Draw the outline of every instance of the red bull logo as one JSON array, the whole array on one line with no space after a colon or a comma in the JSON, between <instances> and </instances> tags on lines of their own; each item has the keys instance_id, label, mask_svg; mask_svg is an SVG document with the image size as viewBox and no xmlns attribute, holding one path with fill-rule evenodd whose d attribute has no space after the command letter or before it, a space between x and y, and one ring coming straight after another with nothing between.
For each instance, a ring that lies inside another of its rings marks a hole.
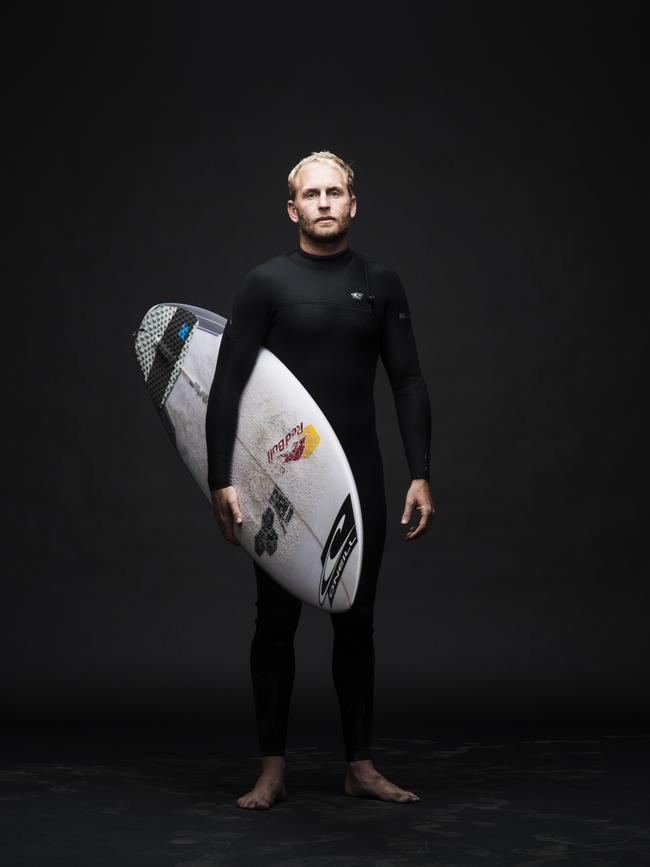
<instances>
[{"instance_id":1,"label":"red bull logo","mask_svg":"<svg viewBox=\"0 0 650 867\"><path fill-rule=\"evenodd\" d=\"M306 425L301 421L290 430L267 451L267 459L269 463L273 463L277 460L284 464L310 457L320 442L320 436L312 424Z\"/></svg>"}]
</instances>

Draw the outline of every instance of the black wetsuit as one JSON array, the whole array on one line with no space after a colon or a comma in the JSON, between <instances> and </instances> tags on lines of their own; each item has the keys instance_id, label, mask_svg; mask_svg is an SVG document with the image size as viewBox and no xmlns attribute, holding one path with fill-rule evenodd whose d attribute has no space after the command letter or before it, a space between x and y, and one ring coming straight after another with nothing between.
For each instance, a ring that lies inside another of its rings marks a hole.
<instances>
[{"instance_id":1,"label":"black wetsuit","mask_svg":"<svg viewBox=\"0 0 650 867\"><path fill-rule=\"evenodd\" d=\"M354 474L362 511L364 538L362 571L355 602L349 611L330 614L334 629L333 676L341 710L346 761L369 758L374 682L373 611L377 579L384 548L386 519L383 467L375 425L374 384L378 357L382 358L391 383L411 478L429 478L430 410L428 393L421 374L406 296L397 274L349 249L329 256L313 256L298 249L265 262L250 271L236 296L223 338L207 410L208 481L211 491L231 485L230 470L240 395L254 366L259 349L263 344L291 370L317 402L339 438ZM293 641L302 603L281 587L254 562L258 593L256 626L250 657L261 755L284 755L288 713L295 668Z\"/></svg>"}]
</instances>

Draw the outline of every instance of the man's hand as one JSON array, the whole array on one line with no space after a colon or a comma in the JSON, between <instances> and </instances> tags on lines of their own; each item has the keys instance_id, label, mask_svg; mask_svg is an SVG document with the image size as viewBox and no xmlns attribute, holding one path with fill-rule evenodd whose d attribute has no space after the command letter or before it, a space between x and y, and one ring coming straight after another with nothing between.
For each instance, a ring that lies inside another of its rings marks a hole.
<instances>
[{"instance_id":1,"label":"man's hand","mask_svg":"<svg viewBox=\"0 0 650 867\"><path fill-rule=\"evenodd\" d=\"M243 521L243 517L240 508L236 491L233 486L228 486L211 492L211 495L214 515L224 537L230 542L236 545L241 545L234 533L234 526L235 522L240 525Z\"/></svg>"},{"instance_id":2,"label":"man's hand","mask_svg":"<svg viewBox=\"0 0 650 867\"><path fill-rule=\"evenodd\" d=\"M409 523L414 507L420 513L418 526L408 528L405 536L406 540L410 540L424 533L429 527L432 516L436 513L429 486L428 481L424 479L414 479L411 484L406 496L404 513L401 520L402 526Z\"/></svg>"}]
</instances>

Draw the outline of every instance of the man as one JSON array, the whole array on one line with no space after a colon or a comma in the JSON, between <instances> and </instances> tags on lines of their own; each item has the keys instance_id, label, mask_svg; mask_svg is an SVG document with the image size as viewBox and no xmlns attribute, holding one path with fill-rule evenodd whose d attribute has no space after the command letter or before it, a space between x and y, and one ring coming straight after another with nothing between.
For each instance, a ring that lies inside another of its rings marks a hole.
<instances>
[{"instance_id":1,"label":"man","mask_svg":"<svg viewBox=\"0 0 650 867\"><path fill-rule=\"evenodd\" d=\"M237 545L233 524L245 521L229 474L240 396L263 344L295 374L321 407L346 452L359 492L364 528L364 549L360 582L353 606L347 612L330 614L334 630L333 675L341 712L347 767L344 791L349 795L403 802L418 801L418 796L391 783L374 767L370 750L374 679L373 611L377 579L385 541L386 509L382 460L375 428L374 383L377 361L381 357L391 382L411 477L401 522L407 525L415 508L419 513L418 525L407 529L406 540L416 539L427 530L434 510L429 484L430 404L420 370L405 292L396 274L348 248L348 228L356 213L352 168L336 155L323 150L301 160L289 174L288 216L298 227L299 249L276 257L250 271L236 297L223 338L207 411L208 478L216 519L226 539ZM293 641L302 603L277 584L254 562L258 610L250 657L262 766L261 774L252 790L237 800L239 807L264 810L287 795L284 783L287 720L295 670Z\"/></svg>"}]
</instances>

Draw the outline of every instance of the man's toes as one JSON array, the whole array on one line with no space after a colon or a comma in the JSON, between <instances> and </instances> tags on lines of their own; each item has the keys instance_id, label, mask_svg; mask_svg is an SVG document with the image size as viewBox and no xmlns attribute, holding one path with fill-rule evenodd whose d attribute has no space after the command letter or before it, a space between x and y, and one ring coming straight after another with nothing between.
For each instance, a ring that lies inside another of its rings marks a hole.
<instances>
[{"instance_id":1,"label":"man's toes","mask_svg":"<svg viewBox=\"0 0 650 867\"><path fill-rule=\"evenodd\" d=\"M254 809L256 806L256 801L254 797L250 795L246 795L239 798L237 802L237 805L243 808L248 809Z\"/></svg>"},{"instance_id":2,"label":"man's toes","mask_svg":"<svg viewBox=\"0 0 650 867\"><path fill-rule=\"evenodd\" d=\"M247 809L269 809L269 804L257 799L248 799L244 801L238 801L238 806Z\"/></svg>"},{"instance_id":3,"label":"man's toes","mask_svg":"<svg viewBox=\"0 0 650 867\"><path fill-rule=\"evenodd\" d=\"M237 801L237 805L243 808L250 809L269 809L274 799L270 796L266 796L252 792L240 797Z\"/></svg>"},{"instance_id":4,"label":"man's toes","mask_svg":"<svg viewBox=\"0 0 650 867\"><path fill-rule=\"evenodd\" d=\"M403 790L398 787L394 786L391 793L395 801L402 802L413 802L419 800L419 797L409 790Z\"/></svg>"}]
</instances>

